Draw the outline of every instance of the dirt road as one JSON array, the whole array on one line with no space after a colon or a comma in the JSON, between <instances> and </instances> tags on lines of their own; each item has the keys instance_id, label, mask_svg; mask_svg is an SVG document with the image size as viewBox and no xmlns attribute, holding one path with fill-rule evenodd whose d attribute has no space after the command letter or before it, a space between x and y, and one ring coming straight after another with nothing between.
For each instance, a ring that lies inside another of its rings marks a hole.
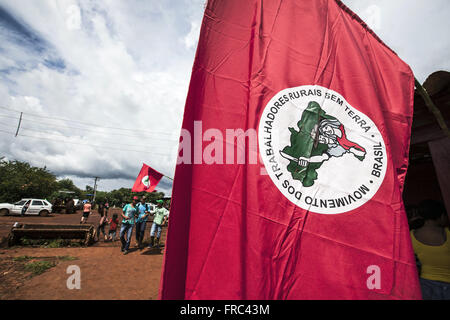
<instances>
[{"instance_id":1,"label":"dirt road","mask_svg":"<svg viewBox=\"0 0 450 320\"><path fill-rule=\"evenodd\" d=\"M134 248L135 236L134 231L131 245L132 251L125 257L120 251L120 241L114 242L103 242L102 240L91 247L83 248L60 248L22 247L4 248L0 249L0 282L5 283L0 288L0 299L88 299L125 299L140 300L157 299L163 255L161 251L145 249L141 251ZM49 217L0 217L0 236L6 236L14 222L64 224L80 223L81 213L70 215L53 215ZM23 270L24 263L18 263L23 259L31 259L38 261L44 258L56 260L56 265L43 273L35 276ZM75 265L79 267L81 272L81 289L68 290L66 282L69 276L66 271L69 265ZM88 222L98 225L99 216L96 212L90 217ZM151 223L148 223L144 242L148 242ZM167 228L163 228L162 243L164 243ZM71 257L67 260L57 258L59 257Z\"/></svg>"}]
</instances>

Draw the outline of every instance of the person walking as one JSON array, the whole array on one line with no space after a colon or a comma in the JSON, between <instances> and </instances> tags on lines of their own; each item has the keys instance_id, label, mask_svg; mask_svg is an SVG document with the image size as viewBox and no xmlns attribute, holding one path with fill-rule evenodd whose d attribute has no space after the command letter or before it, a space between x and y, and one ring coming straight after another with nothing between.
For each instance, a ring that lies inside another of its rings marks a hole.
<instances>
[{"instance_id":1,"label":"person walking","mask_svg":"<svg viewBox=\"0 0 450 320\"><path fill-rule=\"evenodd\" d=\"M168 210L163 207L164 201L162 200L157 200L157 207L154 214L153 224L152 225L150 235L150 243L148 247L148 248L152 248L155 246L159 248L160 239L162 230L162 227L165 223L169 214ZM155 234L156 236L156 243L155 240Z\"/></svg>"},{"instance_id":2,"label":"person walking","mask_svg":"<svg viewBox=\"0 0 450 320\"><path fill-rule=\"evenodd\" d=\"M97 229L97 236L99 241L100 239L100 232L102 232L105 241L108 239L106 233L105 228L108 223L107 216L107 212L103 203L100 203L98 209L98 210L100 217L99 225Z\"/></svg>"},{"instance_id":3,"label":"person walking","mask_svg":"<svg viewBox=\"0 0 450 320\"><path fill-rule=\"evenodd\" d=\"M111 241L116 241L116 237L117 227L119 223L118 216L117 214L113 214L112 218L109 222L109 226L110 225L108 234L110 242Z\"/></svg>"},{"instance_id":4,"label":"person walking","mask_svg":"<svg viewBox=\"0 0 450 320\"><path fill-rule=\"evenodd\" d=\"M121 227L120 232L120 239L122 244L121 249L124 255L128 254L134 225L135 221L136 211L136 206L139 198L135 196L132 202L124 206L122 213L122 218L123 218Z\"/></svg>"},{"instance_id":5,"label":"person walking","mask_svg":"<svg viewBox=\"0 0 450 320\"><path fill-rule=\"evenodd\" d=\"M106 201L104 205L105 215L107 216L109 211L110 205L109 207L109 203L106 199Z\"/></svg>"},{"instance_id":6,"label":"person walking","mask_svg":"<svg viewBox=\"0 0 450 320\"><path fill-rule=\"evenodd\" d=\"M91 214L91 203L88 201L87 200L83 207L83 214L81 219L80 224L84 224L86 223L88 219L90 214Z\"/></svg>"},{"instance_id":7,"label":"person walking","mask_svg":"<svg viewBox=\"0 0 450 320\"><path fill-rule=\"evenodd\" d=\"M137 204L137 214L138 216L136 220L136 246L140 249L142 249L142 243L144 238L146 225L150 211L148 205L145 203L146 199L144 196L141 199L140 203Z\"/></svg>"},{"instance_id":8,"label":"person walking","mask_svg":"<svg viewBox=\"0 0 450 320\"><path fill-rule=\"evenodd\" d=\"M65 209L66 214L70 214L74 213L74 200L71 198L69 198L65 205L66 206Z\"/></svg>"}]
</instances>

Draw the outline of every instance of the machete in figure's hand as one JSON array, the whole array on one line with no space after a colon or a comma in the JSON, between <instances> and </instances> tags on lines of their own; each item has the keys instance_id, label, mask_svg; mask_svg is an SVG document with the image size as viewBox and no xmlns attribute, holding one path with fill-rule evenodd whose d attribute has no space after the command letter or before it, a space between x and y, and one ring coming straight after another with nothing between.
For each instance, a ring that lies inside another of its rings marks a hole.
<instances>
[{"instance_id":1,"label":"machete in figure's hand","mask_svg":"<svg viewBox=\"0 0 450 320\"><path fill-rule=\"evenodd\" d=\"M303 158L296 158L287 154L282 151L280 151L281 156L286 159L292 161L293 161L298 164L298 165L306 168L308 164L308 162Z\"/></svg>"}]
</instances>

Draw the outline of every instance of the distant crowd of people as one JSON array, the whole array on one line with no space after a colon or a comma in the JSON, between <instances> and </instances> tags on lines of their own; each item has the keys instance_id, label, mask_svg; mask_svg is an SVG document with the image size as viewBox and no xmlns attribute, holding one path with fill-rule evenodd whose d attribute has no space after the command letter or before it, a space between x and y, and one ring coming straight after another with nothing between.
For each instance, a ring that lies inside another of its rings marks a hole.
<instances>
[{"instance_id":1,"label":"distant crowd of people","mask_svg":"<svg viewBox=\"0 0 450 320\"><path fill-rule=\"evenodd\" d=\"M135 196L130 203L124 205L121 214L122 218L119 235L121 242L121 251L125 255L129 253L133 230L136 229L136 247L141 250L144 248L143 243L147 223L150 215L153 215L153 220L150 232L150 241L148 248L159 247L161 238L162 228L168 220L169 212L164 206L164 200L156 200L157 206L153 213L144 196L140 199ZM105 241L116 241L117 229L119 225L119 218L118 214L113 214L111 219L108 219L109 206L108 202L98 204L98 211L100 215L99 225L97 229L98 238L102 233ZM83 206L83 212L80 224L86 224L92 210L92 204L87 200ZM109 225L108 235L106 232L106 228Z\"/></svg>"},{"instance_id":2,"label":"distant crowd of people","mask_svg":"<svg viewBox=\"0 0 450 320\"><path fill-rule=\"evenodd\" d=\"M421 202L418 206L411 206L407 208L407 211L413 248L415 253L423 299L428 300L450 300L450 240L449 219L444 205L440 202L432 200L426 200Z\"/></svg>"},{"instance_id":3,"label":"distant crowd of people","mask_svg":"<svg viewBox=\"0 0 450 320\"><path fill-rule=\"evenodd\" d=\"M134 197L132 202L124 206L122 214L122 224L120 232L120 237L122 244L121 250L125 255L128 254L133 230L134 226L136 226L136 246L140 249L144 249L142 244L143 240L147 221L151 213L149 208L145 201L145 197L142 197L140 202L138 201L138 197ZM147 248L159 247L162 228L166 223L168 215L168 211L163 206L164 200L157 200L157 208L155 209L152 227L150 233L150 242Z\"/></svg>"}]
</instances>

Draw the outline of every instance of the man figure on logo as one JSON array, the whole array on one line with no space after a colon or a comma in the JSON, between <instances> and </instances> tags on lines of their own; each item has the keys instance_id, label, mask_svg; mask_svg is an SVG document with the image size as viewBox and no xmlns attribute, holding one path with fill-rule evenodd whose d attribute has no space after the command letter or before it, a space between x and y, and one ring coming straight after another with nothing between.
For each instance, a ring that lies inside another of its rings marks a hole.
<instances>
[{"instance_id":1,"label":"man figure on logo","mask_svg":"<svg viewBox=\"0 0 450 320\"><path fill-rule=\"evenodd\" d=\"M150 213L148 206L145 202L147 200L144 196L141 198L141 202L137 204L137 212L138 216L136 220L136 242L137 242L136 246L140 249L142 249L142 242L144 238L145 230L148 217Z\"/></svg>"},{"instance_id":2,"label":"man figure on logo","mask_svg":"<svg viewBox=\"0 0 450 320\"><path fill-rule=\"evenodd\" d=\"M319 143L328 145L328 150L321 155L308 158L304 157L299 157L299 165L305 167L310 163L319 163L328 160L332 157L340 157L347 153L351 153L362 162L366 154L366 150L359 145L347 139L344 126L337 120L333 119L325 119L320 122L319 126L314 128L311 133L312 138Z\"/></svg>"},{"instance_id":3,"label":"man figure on logo","mask_svg":"<svg viewBox=\"0 0 450 320\"><path fill-rule=\"evenodd\" d=\"M345 128L338 119L327 114L316 101L310 101L306 109L302 112L301 119L297 124L298 130L292 127L288 128L290 132L290 145L283 148L280 152L281 156L290 161L287 169L291 174L293 179L300 181L304 187L311 187L318 177L318 171L325 161L329 160L332 157L340 157L346 153L351 153L362 162L365 158L366 150L357 144L350 141L346 138Z\"/></svg>"},{"instance_id":4,"label":"man figure on logo","mask_svg":"<svg viewBox=\"0 0 450 320\"><path fill-rule=\"evenodd\" d=\"M123 209L122 215L123 219L120 231L120 239L122 244L121 249L124 255L129 254L129 248L131 240L133 228L135 222L136 210L136 205L139 197L134 196L132 203L125 205ZM126 239L125 237L126 234Z\"/></svg>"},{"instance_id":5,"label":"man figure on logo","mask_svg":"<svg viewBox=\"0 0 450 320\"><path fill-rule=\"evenodd\" d=\"M156 247L159 247L159 243L161 235L162 229L162 227L165 223L169 214L167 208L166 210L163 206L164 202L163 200L157 200L157 207L155 211L154 216L153 222L150 234L150 239L151 237L150 243L148 247L151 248L154 246L155 235L156 233Z\"/></svg>"}]
</instances>

